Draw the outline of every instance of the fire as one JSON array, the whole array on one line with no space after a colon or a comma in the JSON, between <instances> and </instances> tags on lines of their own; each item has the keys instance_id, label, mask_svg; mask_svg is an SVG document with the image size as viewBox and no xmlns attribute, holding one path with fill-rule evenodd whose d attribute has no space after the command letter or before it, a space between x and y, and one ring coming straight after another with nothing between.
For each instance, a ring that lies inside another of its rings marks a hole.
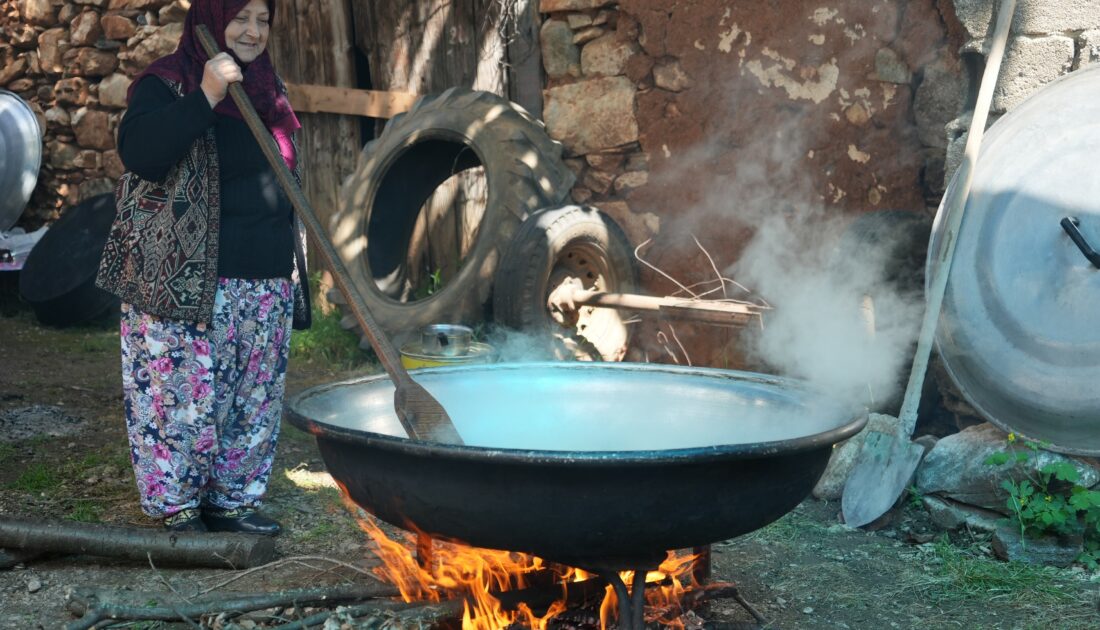
<instances>
[{"instance_id":1,"label":"fire","mask_svg":"<svg viewBox=\"0 0 1100 630\"><path fill-rule=\"evenodd\" d=\"M376 545L375 552L382 563L373 571L382 579L394 585L405 602L465 598L462 620L462 630L497 630L518 624L533 630L545 630L552 619L566 610L570 585L595 577L582 570L554 565L554 583L562 588L560 597L540 617L524 603L517 604L516 610L507 610L493 593L528 588L533 574L542 573L552 568L540 558L522 553L483 549L435 541L431 551L432 557L428 567L422 567L416 556L416 534L406 534L403 541L392 540L370 517L358 518L360 527ZM690 573L696 555L677 556L672 552L658 570L647 573L647 583L659 583L647 588L647 605L663 610L679 610L678 602L686 587L695 584ZM607 585L600 607L601 628L606 630L617 611L617 599L612 587ZM684 627L677 619L669 620L657 618L662 624L674 628ZM633 572L625 572L620 575L630 585ZM349 509L356 514L356 506L344 494Z\"/></svg>"}]
</instances>

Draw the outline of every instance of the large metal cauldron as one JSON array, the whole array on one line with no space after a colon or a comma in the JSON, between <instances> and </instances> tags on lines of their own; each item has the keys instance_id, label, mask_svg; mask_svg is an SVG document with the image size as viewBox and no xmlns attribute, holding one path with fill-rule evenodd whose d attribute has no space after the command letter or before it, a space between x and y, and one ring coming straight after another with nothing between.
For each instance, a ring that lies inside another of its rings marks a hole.
<instances>
[{"instance_id":1,"label":"large metal cauldron","mask_svg":"<svg viewBox=\"0 0 1100 630\"><path fill-rule=\"evenodd\" d=\"M468 366L418 371L413 374L446 408L467 445L455 446L408 440L394 413L392 382L380 376L322 386L302 393L288 404L291 423L316 435L327 468L360 506L392 524L481 547L530 552L558 562L589 568L634 568L662 559L666 550L703 545L751 532L781 517L806 497L825 468L834 444L859 432L865 421L843 406L780 378L741 372L631 364L557 363Z\"/></svg>"}]
</instances>

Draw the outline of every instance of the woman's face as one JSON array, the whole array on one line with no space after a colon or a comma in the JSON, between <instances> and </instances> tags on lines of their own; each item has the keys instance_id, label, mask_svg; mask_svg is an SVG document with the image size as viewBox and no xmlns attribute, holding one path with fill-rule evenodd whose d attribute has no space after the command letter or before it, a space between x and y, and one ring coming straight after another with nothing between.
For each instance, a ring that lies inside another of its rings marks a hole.
<instances>
[{"instance_id":1,"label":"woman's face","mask_svg":"<svg viewBox=\"0 0 1100 630\"><path fill-rule=\"evenodd\" d=\"M264 52L268 40L271 15L266 0L250 0L229 23L225 31L225 39L228 48L233 51L240 61L246 64L252 62Z\"/></svg>"}]
</instances>

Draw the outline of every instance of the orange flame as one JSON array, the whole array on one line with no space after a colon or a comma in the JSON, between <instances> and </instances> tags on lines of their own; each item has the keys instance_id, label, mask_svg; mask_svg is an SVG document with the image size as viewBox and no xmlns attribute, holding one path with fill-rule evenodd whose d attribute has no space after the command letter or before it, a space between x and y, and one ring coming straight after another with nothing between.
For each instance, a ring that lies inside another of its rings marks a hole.
<instances>
[{"instance_id":1,"label":"orange flame","mask_svg":"<svg viewBox=\"0 0 1100 630\"><path fill-rule=\"evenodd\" d=\"M372 517L357 518L361 529L376 545L375 552L381 564L373 570L380 578L396 587L405 602L465 598L462 620L462 630L497 630L518 624L533 630L545 630L550 620L566 610L569 584L593 577L584 570L561 568L555 580L561 586L561 596L540 616L521 602L514 611L506 610L492 593L527 588L529 574L550 568L541 558L521 553L484 549L435 541L432 550L432 561L426 569L417 560L415 534L406 533L403 541L394 541L377 525ZM686 576L688 586L695 584L690 574L696 555L677 556L671 552L658 570L647 573L647 582L661 583L646 590L647 603L662 610L679 609L678 601L685 591L683 580ZM606 630L617 611L617 599L613 588L608 584L600 608L601 629ZM658 617L656 621L673 628L684 628L677 618L671 621ZM344 491L344 501L352 513L358 513L357 507ZM621 577L629 586L634 572L622 572Z\"/></svg>"}]
</instances>

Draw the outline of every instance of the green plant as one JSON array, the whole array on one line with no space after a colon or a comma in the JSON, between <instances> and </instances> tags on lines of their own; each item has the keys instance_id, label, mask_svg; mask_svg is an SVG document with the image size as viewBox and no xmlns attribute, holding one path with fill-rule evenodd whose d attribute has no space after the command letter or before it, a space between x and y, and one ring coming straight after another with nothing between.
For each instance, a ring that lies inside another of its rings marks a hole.
<instances>
[{"instance_id":1,"label":"green plant","mask_svg":"<svg viewBox=\"0 0 1100 630\"><path fill-rule=\"evenodd\" d=\"M1022 449L1013 448L990 455L983 463L994 466L1005 466L1010 470L1019 468L1022 472L1019 478L1014 476L1002 481L1001 486L1008 494L1006 505L1012 515L1012 520L1023 536L1038 537L1049 535L1067 535L1083 531L1086 546L1080 560L1095 569L1100 556L1100 492L1079 485L1080 475L1073 465L1064 461L1052 463L1037 469L1025 465L1044 448L1044 444L1025 440ZM1011 446L1017 442L1015 434L1010 433L1007 439Z\"/></svg>"},{"instance_id":2,"label":"green plant","mask_svg":"<svg viewBox=\"0 0 1100 630\"><path fill-rule=\"evenodd\" d=\"M919 490L916 485L910 485L907 489L907 500L910 507L917 509L923 509L923 495Z\"/></svg>"},{"instance_id":3,"label":"green plant","mask_svg":"<svg viewBox=\"0 0 1100 630\"><path fill-rule=\"evenodd\" d=\"M290 356L292 360L311 362L327 362L343 369L350 369L371 362L372 354L360 348L358 336L341 325L341 315L337 309L331 309L326 312L320 305L319 295L313 295L312 324L308 330L295 330L291 335ZM319 290L321 283L320 273L311 276L311 285Z\"/></svg>"},{"instance_id":4,"label":"green plant","mask_svg":"<svg viewBox=\"0 0 1100 630\"><path fill-rule=\"evenodd\" d=\"M102 509L96 504L90 501L78 500L73 505L67 516L69 520L81 522L99 522L101 517Z\"/></svg>"},{"instance_id":5,"label":"green plant","mask_svg":"<svg viewBox=\"0 0 1100 630\"><path fill-rule=\"evenodd\" d=\"M59 484L59 480L47 466L43 464L31 464L11 485L12 489L23 491L29 493L43 493L54 490Z\"/></svg>"}]
</instances>

